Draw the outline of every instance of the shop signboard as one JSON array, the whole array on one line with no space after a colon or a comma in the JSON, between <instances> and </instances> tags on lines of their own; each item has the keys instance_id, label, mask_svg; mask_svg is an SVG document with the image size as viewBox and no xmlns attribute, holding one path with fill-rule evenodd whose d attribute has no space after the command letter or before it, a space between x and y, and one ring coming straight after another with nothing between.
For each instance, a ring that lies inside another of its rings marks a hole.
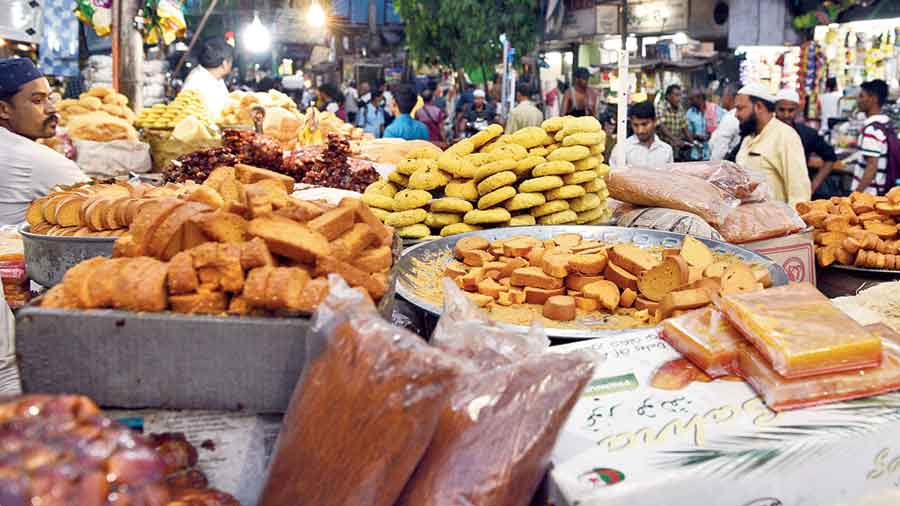
<instances>
[{"instance_id":1,"label":"shop signboard","mask_svg":"<svg viewBox=\"0 0 900 506\"><path fill-rule=\"evenodd\" d=\"M689 18L689 0L647 0L628 3L628 32L640 34L657 33L669 33L687 30Z\"/></svg>"}]
</instances>

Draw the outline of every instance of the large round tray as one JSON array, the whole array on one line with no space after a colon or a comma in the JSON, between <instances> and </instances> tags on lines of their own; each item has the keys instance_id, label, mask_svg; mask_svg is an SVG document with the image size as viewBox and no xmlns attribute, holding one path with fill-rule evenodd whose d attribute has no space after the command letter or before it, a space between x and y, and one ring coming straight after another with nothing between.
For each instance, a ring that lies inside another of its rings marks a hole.
<instances>
[{"instance_id":1,"label":"large round tray","mask_svg":"<svg viewBox=\"0 0 900 506\"><path fill-rule=\"evenodd\" d=\"M417 279L413 263L415 259L432 258L451 251L459 239L470 236L480 236L492 241L518 235L526 235L545 240L562 233L579 233L584 239L612 243L631 243L644 247L677 248L683 243L684 234L636 228L628 228L609 226L593 226L564 225L554 226L515 227L491 229L457 235L423 243L408 248L402 256L397 267L398 274L397 293L417 307L435 315L440 315L443 309L439 306L416 295ZM743 261L764 266L768 269L774 286L786 285L789 279L783 268L766 257L749 250L728 243L697 238L717 253L733 255ZM569 339L586 339L613 335L624 331L577 329L563 329L547 327L546 331L551 337ZM504 326L525 332L527 327L503 323Z\"/></svg>"},{"instance_id":2,"label":"large round tray","mask_svg":"<svg viewBox=\"0 0 900 506\"><path fill-rule=\"evenodd\" d=\"M831 264L829 268L846 271L876 275L884 277L900 278L900 270L875 269L869 268L862 268L853 266L836 264Z\"/></svg>"},{"instance_id":3,"label":"large round tray","mask_svg":"<svg viewBox=\"0 0 900 506\"><path fill-rule=\"evenodd\" d=\"M23 238L24 252L27 273L30 279L43 286L49 288L61 282L68 269L86 259L101 256L111 257L116 237L88 237L50 236L30 233L30 225L24 224L18 228Z\"/></svg>"}]
</instances>

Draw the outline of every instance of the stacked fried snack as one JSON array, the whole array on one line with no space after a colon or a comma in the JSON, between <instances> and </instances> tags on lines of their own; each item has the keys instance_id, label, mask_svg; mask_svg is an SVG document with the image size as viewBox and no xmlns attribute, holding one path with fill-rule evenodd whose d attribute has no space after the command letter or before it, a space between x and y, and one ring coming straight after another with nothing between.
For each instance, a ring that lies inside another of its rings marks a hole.
<instances>
[{"instance_id":1,"label":"stacked fried snack","mask_svg":"<svg viewBox=\"0 0 900 506\"><path fill-rule=\"evenodd\" d=\"M63 283L46 294L44 307L81 308L114 308L136 311L162 311L168 309L179 313L230 314L310 313L328 293L327 275L334 272L378 302L388 289L388 272L392 265L392 230L382 224L366 205L356 199L344 199L337 208L294 199L287 194L294 184L293 178L262 169L240 164L216 169L203 184L181 199L167 199L137 215L127 234L115 242L114 259L96 258L81 262L66 273Z\"/></svg>"},{"instance_id":2,"label":"stacked fried snack","mask_svg":"<svg viewBox=\"0 0 900 506\"><path fill-rule=\"evenodd\" d=\"M135 118L134 112L128 107L129 101L127 97L110 88L97 86L80 95L79 99L64 99L57 104L56 108L60 118L60 125L65 126L75 116L101 111L134 124Z\"/></svg>"},{"instance_id":3,"label":"stacked fried snack","mask_svg":"<svg viewBox=\"0 0 900 506\"><path fill-rule=\"evenodd\" d=\"M876 269L900 270L900 226L896 221L900 213L900 187L895 187L885 196L875 196L870 194L855 192L848 197L835 197L831 199L797 203L796 208L805 223L815 228L816 255L819 266L825 267L835 264Z\"/></svg>"},{"instance_id":4,"label":"stacked fried snack","mask_svg":"<svg viewBox=\"0 0 900 506\"><path fill-rule=\"evenodd\" d=\"M161 199L179 196L189 190L186 186L171 184L161 187L123 182L124 183L80 185L66 190L53 192L32 202L27 210L26 219L31 228L31 233L55 236L78 236L117 237L123 235L139 211L149 206L157 205Z\"/></svg>"},{"instance_id":5,"label":"stacked fried snack","mask_svg":"<svg viewBox=\"0 0 900 506\"><path fill-rule=\"evenodd\" d=\"M164 463L165 481L171 492L171 499L167 506L239 506L239 502L229 494L209 488L208 477L197 467L198 461L198 451L187 439L183 433L160 433L148 435L151 445Z\"/></svg>"},{"instance_id":6,"label":"stacked fried snack","mask_svg":"<svg viewBox=\"0 0 900 506\"><path fill-rule=\"evenodd\" d=\"M136 122L137 126L144 128L163 129L172 129L187 117L193 116L205 125L211 125L212 121L202 96L198 90L184 90L178 94L170 104L156 104L152 107L143 109L138 116Z\"/></svg>"},{"instance_id":7,"label":"stacked fried snack","mask_svg":"<svg viewBox=\"0 0 900 506\"><path fill-rule=\"evenodd\" d=\"M598 224L607 222L611 216L606 205L608 194L604 178L609 172L609 166L603 163L604 133L599 122L592 118L563 117L545 121L542 127L528 127L509 135L502 135L502 127L495 125L454 145L444 152L429 148L416 149L401 162L387 180L374 183L367 188L363 199L371 206L380 209L379 214L386 224L397 227L401 237L414 239L423 238L433 233L445 236L477 230L487 227L507 226L581 224ZM432 201L432 197L441 192L445 197Z\"/></svg>"},{"instance_id":8,"label":"stacked fried snack","mask_svg":"<svg viewBox=\"0 0 900 506\"><path fill-rule=\"evenodd\" d=\"M267 110L271 108L280 108L289 112L299 120L303 119L295 102L287 95L276 90L271 90L267 92L248 92L236 91L229 94L228 101L222 111L219 121L223 126L253 125L252 114L252 108L259 105Z\"/></svg>"},{"instance_id":9,"label":"stacked fried snack","mask_svg":"<svg viewBox=\"0 0 900 506\"><path fill-rule=\"evenodd\" d=\"M454 255L458 260L448 264L444 272L481 307L533 304L542 306L542 314L551 320L569 321L596 311L608 314L626 314L643 321L659 321L684 311L707 306L716 296L761 290L772 283L767 269L748 265L733 259L718 259L706 245L687 235L681 248L656 252L630 244L611 245L584 239L578 234L567 233L542 241L525 235L491 242L479 236L464 237L455 244Z\"/></svg>"}]
</instances>

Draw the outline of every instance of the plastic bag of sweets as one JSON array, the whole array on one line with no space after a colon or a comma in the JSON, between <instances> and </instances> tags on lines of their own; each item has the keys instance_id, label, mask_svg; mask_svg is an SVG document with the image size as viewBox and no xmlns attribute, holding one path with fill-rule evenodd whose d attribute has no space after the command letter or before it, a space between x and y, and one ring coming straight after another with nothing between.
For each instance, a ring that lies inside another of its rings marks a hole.
<instances>
[{"instance_id":1,"label":"plastic bag of sweets","mask_svg":"<svg viewBox=\"0 0 900 506\"><path fill-rule=\"evenodd\" d=\"M856 371L842 372L797 379L786 379L776 373L758 351L751 346L744 344L739 357L741 375L757 392L772 410L779 411L882 394L900 389L900 336L889 327L883 324L875 324L864 327L869 331L881 338L884 351L883 361L880 366Z\"/></svg>"},{"instance_id":2,"label":"plastic bag of sweets","mask_svg":"<svg viewBox=\"0 0 900 506\"><path fill-rule=\"evenodd\" d=\"M727 242L738 244L785 236L802 230L807 227L798 213L790 206L782 202L761 202L759 203L743 204L730 213L723 224L717 228Z\"/></svg>"},{"instance_id":3,"label":"plastic bag of sweets","mask_svg":"<svg viewBox=\"0 0 900 506\"><path fill-rule=\"evenodd\" d=\"M433 440L398 502L398 506L454 506L466 504L484 506L504 506L529 504L549 466L550 455L560 431L586 383L592 376L595 358L591 353L544 353L546 338L540 328L533 327L527 336L493 325L483 315L470 321L446 320L434 334L440 348L474 359L478 371L461 376L450 399L445 403ZM481 312L476 308L469 307L464 312ZM489 336L480 342L472 336Z\"/></svg>"},{"instance_id":4,"label":"plastic bag of sweets","mask_svg":"<svg viewBox=\"0 0 900 506\"><path fill-rule=\"evenodd\" d=\"M662 338L708 375L713 378L735 374L737 368L738 352L741 344L746 342L740 334L717 309L705 308L687 313L681 316L665 320L659 327L659 333Z\"/></svg>"},{"instance_id":5,"label":"plastic bag of sweets","mask_svg":"<svg viewBox=\"0 0 900 506\"><path fill-rule=\"evenodd\" d=\"M330 275L330 294L314 314L312 331L308 338L307 365L296 387L286 414L260 500L260 506L344 506L349 505L390 506L394 504L434 435L440 413L451 392L451 386L459 373L460 361L429 345L419 337L384 321L363 293L347 286L341 278Z\"/></svg>"},{"instance_id":6,"label":"plastic bag of sweets","mask_svg":"<svg viewBox=\"0 0 900 506\"><path fill-rule=\"evenodd\" d=\"M698 177L707 181L728 194L744 202L756 202L766 200L768 196L768 189L765 175L760 172L747 169L731 161L721 160L719 161L707 161L672 163L664 166L662 170Z\"/></svg>"}]
</instances>

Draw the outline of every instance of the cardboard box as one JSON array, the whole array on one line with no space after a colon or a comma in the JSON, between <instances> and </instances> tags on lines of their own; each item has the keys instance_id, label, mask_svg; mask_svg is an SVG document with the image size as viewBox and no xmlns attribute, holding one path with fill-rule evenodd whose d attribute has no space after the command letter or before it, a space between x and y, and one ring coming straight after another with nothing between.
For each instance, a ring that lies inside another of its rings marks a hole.
<instances>
[{"instance_id":1,"label":"cardboard box","mask_svg":"<svg viewBox=\"0 0 900 506\"><path fill-rule=\"evenodd\" d=\"M788 276L790 282L805 282L816 285L816 268L815 250L812 229L783 237L741 244L740 246L770 258L784 269Z\"/></svg>"}]
</instances>

